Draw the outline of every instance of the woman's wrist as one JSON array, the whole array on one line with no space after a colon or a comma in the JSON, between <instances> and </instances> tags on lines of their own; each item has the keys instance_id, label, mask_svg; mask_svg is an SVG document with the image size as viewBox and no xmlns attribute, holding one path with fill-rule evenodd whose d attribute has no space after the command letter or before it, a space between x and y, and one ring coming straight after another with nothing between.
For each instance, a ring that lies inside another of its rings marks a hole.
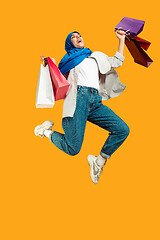
<instances>
[{"instance_id":1,"label":"woman's wrist","mask_svg":"<svg viewBox=\"0 0 160 240\"><path fill-rule=\"evenodd\" d=\"M122 54L123 55L124 50L124 46L125 38L120 38L119 41L118 52Z\"/></svg>"},{"instance_id":2,"label":"woman's wrist","mask_svg":"<svg viewBox=\"0 0 160 240\"><path fill-rule=\"evenodd\" d=\"M125 38L120 38L119 41L119 43L123 44L125 42Z\"/></svg>"}]
</instances>

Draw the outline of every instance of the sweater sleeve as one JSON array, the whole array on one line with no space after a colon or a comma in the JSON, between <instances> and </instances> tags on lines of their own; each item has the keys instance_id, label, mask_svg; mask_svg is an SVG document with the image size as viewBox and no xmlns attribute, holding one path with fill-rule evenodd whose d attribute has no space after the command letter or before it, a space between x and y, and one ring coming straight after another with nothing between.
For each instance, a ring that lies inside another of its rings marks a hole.
<instances>
[{"instance_id":1,"label":"sweater sleeve","mask_svg":"<svg viewBox=\"0 0 160 240\"><path fill-rule=\"evenodd\" d=\"M107 60L108 60L112 68L116 68L120 67L123 63L125 57L120 53L117 51L115 55L113 56L115 57L109 57L106 55L107 56Z\"/></svg>"}]
</instances>

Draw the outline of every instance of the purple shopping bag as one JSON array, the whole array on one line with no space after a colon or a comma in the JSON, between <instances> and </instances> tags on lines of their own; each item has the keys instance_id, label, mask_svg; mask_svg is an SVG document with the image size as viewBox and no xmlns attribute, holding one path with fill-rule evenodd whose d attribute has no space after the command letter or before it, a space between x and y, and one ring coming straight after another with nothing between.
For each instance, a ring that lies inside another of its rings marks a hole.
<instances>
[{"instance_id":1,"label":"purple shopping bag","mask_svg":"<svg viewBox=\"0 0 160 240\"><path fill-rule=\"evenodd\" d=\"M143 29L145 21L135 19L126 17L124 17L117 25L115 28L117 30L119 28L121 28L123 31L127 31L128 34L129 32L130 36L134 36L133 37L137 36Z\"/></svg>"}]
</instances>

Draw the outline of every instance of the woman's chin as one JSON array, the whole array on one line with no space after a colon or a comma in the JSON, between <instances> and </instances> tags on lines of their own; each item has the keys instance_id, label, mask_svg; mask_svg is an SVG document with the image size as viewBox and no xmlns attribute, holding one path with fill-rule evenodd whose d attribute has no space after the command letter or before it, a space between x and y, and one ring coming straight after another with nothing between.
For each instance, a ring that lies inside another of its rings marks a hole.
<instances>
[{"instance_id":1,"label":"woman's chin","mask_svg":"<svg viewBox=\"0 0 160 240\"><path fill-rule=\"evenodd\" d=\"M80 49L84 48L84 45L80 45L78 46L76 47Z\"/></svg>"}]
</instances>

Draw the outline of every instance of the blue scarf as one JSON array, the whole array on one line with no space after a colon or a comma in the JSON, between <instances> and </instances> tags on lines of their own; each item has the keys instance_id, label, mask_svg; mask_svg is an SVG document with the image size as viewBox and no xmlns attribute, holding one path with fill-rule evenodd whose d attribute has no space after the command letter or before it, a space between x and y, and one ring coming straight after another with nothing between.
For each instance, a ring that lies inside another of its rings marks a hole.
<instances>
[{"instance_id":1,"label":"blue scarf","mask_svg":"<svg viewBox=\"0 0 160 240\"><path fill-rule=\"evenodd\" d=\"M75 31L73 32L71 32L67 37L65 43L65 49L67 53L64 56L61 60L58 66L58 67L62 74L64 74L66 73L79 64L87 57L93 52L88 48L84 48L80 49L75 47L71 41L71 39L72 33L77 32Z\"/></svg>"}]
</instances>

